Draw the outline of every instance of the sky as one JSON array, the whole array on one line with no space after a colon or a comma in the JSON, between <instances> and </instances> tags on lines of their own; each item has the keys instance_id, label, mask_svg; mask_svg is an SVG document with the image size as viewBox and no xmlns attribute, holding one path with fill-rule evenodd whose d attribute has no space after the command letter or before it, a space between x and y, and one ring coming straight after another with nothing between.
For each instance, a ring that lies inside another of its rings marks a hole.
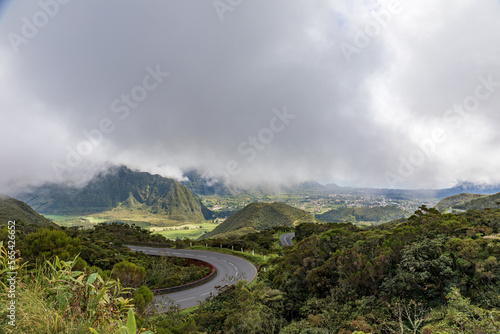
<instances>
[{"instance_id":1,"label":"sky","mask_svg":"<svg viewBox=\"0 0 500 334\"><path fill-rule=\"evenodd\" d=\"M27 186L51 182L85 183L96 172L117 164L182 180L184 170L195 169L208 178L220 178L233 185L290 184L311 180L342 185L390 188L445 188L460 182L500 183L500 0L424 0L418 1L374 0L324 1L288 0L142 1L120 0L41 0L37 1L1 1L0 10L0 192L9 192Z\"/></svg>"}]
</instances>

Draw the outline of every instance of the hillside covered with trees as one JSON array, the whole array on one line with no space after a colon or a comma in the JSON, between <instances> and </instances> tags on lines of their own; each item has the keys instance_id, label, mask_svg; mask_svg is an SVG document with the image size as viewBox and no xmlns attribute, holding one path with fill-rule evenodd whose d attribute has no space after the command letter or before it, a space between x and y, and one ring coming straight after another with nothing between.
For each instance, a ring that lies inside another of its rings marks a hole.
<instances>
[{"instance_id":1,"label":"hillside covered with trees","mask_svg":"<svg viewBox=\"0 0 500 334\"><path fill-rule=\"evenodd\" d=\"M156 319L152 323L170 327L165 333L281 333L285 334L326 333L421 333L425 334L498 333L500 328L500 268L498 261L500 254L500 239L495 237L500 227L500 210L469 211L463 214L441 214L436 210L423 207L408 219L389 228L361 229L351 224L304 224L297 227L301 235L299 242L285 250L284 255L271 261L269 270L259 272L259 283L250 287L240 283L226 290L189 314L172 312ZM332 227L325 231L326 226Z\"/></svg>"},{"instance_id":2,"label":"hillside covered with trees","mask_svg":"<svg viewBox=\"0 0 500 334\"><path fill-rule=\"evenodd\" d=\"M175 180L143 172L135 172L123 166L111 169L95 176L85 187L81 188L63 185L48 185L37 188L30 192L19 195L20 198L28 203L36 210L44 214L64 215L101 214L110 219L125 218L135 214L140 215L156 216L162 218L164 222L179 223L188 221L199 222L211 217L212 213L202 204L200 200L185 187Z\"/></svg>"},{"instance_id":3,"label":"hillside covered with trees","mask_svg":"<svg viewBox=\"0 0 500 334\"><path fill-rule=\"evenodd\" d=\"M355 223L360 222L382 223L406 217L408 216L407 212L396 206L378 206L374 207L359 207L341 208L329 211L320 215L317 215L316 218L330 223L347 222Z\"/></svg>"},{"instance_id":4,"label":"hillside covered with trees","mask_svg":"<svg viewBox=\"0 0 500 334\"><path fill-rule=\"evenodd\" d=\"M8 221L16 221L17 225L22 228L24 233L35 230L39 228L56 228L57 225L38 213L26 203L4 195L0 195L0 227L7 226Z\"/></svg>"},{"instance_id":5,"label":"hillside covered with trees","mask_svg":"<svg viewBox=\"0 0 500 334\"><path fill-rule=\"evenodd\" d=\"M227 219L212 231L204 235L203 238L216 237L223 238L229 236L236 236L272 228L275 227L293 227L301 223L316 222L316 219L309 213L282 203L260 203L256 202L250 204L233 214Z\"/></svg>"},{"instance_id":6,"label":"hillside covered with trees","mask_svg":"<svg viewBox=\"0 0 500 334\"><path fill-rule=\"evenodd\" d=\"M480 209L478 210L489 208L500 208L500 193L499 193L491 195L485 196L479 198L473 199L467 202L455 206L452 208L464 210L469 210Z\"/></svg>"},{"instance_id":7,"label":"hillside covered with trees","mask_svg":"<svg viewBox=\"0 0 500 334\"><path fill-rule=\"evenodd\" d=\"M219 294L208 298L200 307L182 312L168 304L165 313L157 315L149 307L153 297L149 289L181 284L207 275L206 268L193 267L179 259L166 258L160 259L131 251L122 244L131 242L177 248L186 247L190 240L169 241L137 226L118 223L100 224L91 229L69 228L44 228L19 236L18 246L22 251L22 260L17 258L20 275L18 299L24 321L21 330L27 333L87 333L90 327L98 329L97 333L116 333L119 322L135 316L138 327L158 334L241 333L263 333L300 334L309 333L376 334L380 333L459 334L465 333L498 334L500 327L500 209L471 210L458 214L442 214L437 210L423 206L411 217L368 228L361 228L349 223L326 223L302 222L295 226L295 245L283 248L277 246L277 235L293 227L273 228L231 239L216 238L201 242L216 248L244 245L269 255L266 261L261 262L257 281L249 285L241 281L220 289ZM4 246L0 258L0 271L7 270L7 251ZM254 203L250 217L255 217L259 211ZM0 297L7 300L5 284ZM1 317L0 324L3 328L7 317ZM298 213L294 221L307 216ZM0 241L6 241L6 234L2 233ZM272 211L278 217L280 210ZM134 313L126 313L132 308Z\"/></svg>"},{"instance_id":8,"label":"hillside covered with trees","mask_svg":"<svg viewBox=\"0 0 500 334\"><path fill-rule=\"evenodd\" d=\"M456 195L448 197L447 197L441 200L436 204L435 208L440 211L440 212L445 213L449 210L454 208L459 205L469 202L473 200L478 199L485 197L486 197L486 195L476 194L463 193L461 194Z\"/></svg>"}]
</instances>

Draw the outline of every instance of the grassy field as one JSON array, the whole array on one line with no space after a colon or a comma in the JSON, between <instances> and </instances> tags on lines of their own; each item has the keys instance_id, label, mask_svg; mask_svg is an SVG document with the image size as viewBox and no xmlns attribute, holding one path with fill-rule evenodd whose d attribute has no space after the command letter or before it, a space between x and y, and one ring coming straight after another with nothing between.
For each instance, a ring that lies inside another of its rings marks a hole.
<instances>
[{"instance_id":1,"label":"grassy field","mask_svg":"<svg viewBox=\"0 0 500 334\"><path fill-rule=\"evenodd\" d=\"M46 218L52 221L61 226L69 227L74 226L83 226L87 228L92 226L98 223L107 221L109 220L88 216L79 216L57 215L45 215Z\"/></svg>"},{"instance_id":2,"label":"grassy field","mask_svg":"<svg viewBox=\"0 0 500 334\"><path fill-rule=\"evenodd\" d=\"M77 216L73 216L59 215L43 215L48 219L53 221L56 223L64 222L65 221L78 219L81 217Z\"/></svg>"},{"instance_id":3,"label":"grassy field","mask_svg":"<svg viewBox=\"0 0 500 334\"><path fill-rule=\"evenodd\" d=\"M61 215L43 215L48 219L61 226L67 227L78 226L82 226L85 228L90 228L99 223L115 221L111 219L97 217L93 216L83 216ZM130 223L134 223L142 227L147 228L150 224L146 222L138 221L140 222L132 221L124 221Z\"/></svg>"},{"instance_id":4,"label":"grassy field","mask_svg":"<svg viewBox=\"0 0 500 334\"><path fill-rule=\"evenodd\" d=\"M93 217L99 219L104 219L107 221L119 221L127 223L135 223L136 225L147 226L172 227L186 225L186 221L190 221L187 217L181 216L174 218L165 215L149 213L147 210L139 209L116 208L112 210L91 215ZM191 222L195 224L204 222L204 220L200 220L199 222Z\"/></svg>"},{"instance_id":5,"label":"grassy field","mask_svg":"<svg viewBox=\"0 0 500 334\"><path fill-rule=\"evenodd\" d=\"M181 239L185 238L196 239L201 236L206 232L212 231L219 224L211 223L203 223L201 224L187 224L179 226L173 227L150 227L150 230L157 233L162 235L168 239L175 239L179 238Z\"/></svg>"},{"instance_id":6,"label":"grassy field","mask_svg":"<svg viewBox=\"0 0 500 334\"><path fill-rule=\"evenodd\" d=\"M207 232L212 231L218 224L210 222L190 223L177 226L162 227L156 226L151 226L150 223L142 221L135 221L130 219L120 219L118 220L126 223L133 223L144 228L148 228L153 232L163 235L168 239L186 238L195 239ZM113 221L118 219L111 219L106 217L86 216L53 215L45 215L46 218L61 226L69 227L76 226L82 226L85 228L90 228L99 223Z\"/></svg>"}]
</instances>

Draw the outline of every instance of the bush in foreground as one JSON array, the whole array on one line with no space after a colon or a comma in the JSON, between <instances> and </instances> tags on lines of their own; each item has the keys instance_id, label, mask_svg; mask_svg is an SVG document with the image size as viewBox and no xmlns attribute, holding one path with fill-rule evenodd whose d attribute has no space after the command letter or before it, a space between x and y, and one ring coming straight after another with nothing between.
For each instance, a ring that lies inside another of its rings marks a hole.
<instances>
[{"instance_id":1,"label":"bush in foreground","mask_svg":"<svg viewBox=\"0 0 500 334\"><path fill-rule=\"evenodd\" d=\"M1 304L0 319L0 327L4 333L31 333L35 334L56 333L78 334L89 333L91 327L99 333L133 333L126 330L120 320L125 319L131 324L130 313L133 308L131 300L123 297L124 293L128 293L130 289L123 289L117 280L103 280L99 274L73 270L76 259L72 261L61 261L56 255L55 259L39 265L29 271L16 260L16 268L13 270L7 266L9 258L7 251L0 241L0 274L4 274L9 271L17 271L16 284L16 327L7 324L7 307L9 300L9 289L3 280L0 284L0 300Z\"/></svg>"}]
</instances>

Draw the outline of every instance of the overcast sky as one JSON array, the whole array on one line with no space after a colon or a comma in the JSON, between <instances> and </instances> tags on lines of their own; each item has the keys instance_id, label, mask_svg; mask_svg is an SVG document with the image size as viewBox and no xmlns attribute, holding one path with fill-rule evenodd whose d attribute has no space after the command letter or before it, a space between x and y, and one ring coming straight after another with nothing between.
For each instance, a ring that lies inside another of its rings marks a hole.
<instances>
[{"instance_id":1,"label":"overcast sky","mask_svg":"<svg viewBox=\"0 0 500 334\"><path fill-rule=\"evenodd\" d=\"M103 166L118 164L182 179L182 171L193 167L208 176L221 176L234 184L293 183L312 179L346 185L400 188L435 188L451 186L460 180L482 183L500 181L500 0L432 0L410 1L355 0L315 1L298 0L142 1L120 0L44 0L0 2L0 193L25 185L59 180L83 181Z\"/></svg>"}]
</instances>

